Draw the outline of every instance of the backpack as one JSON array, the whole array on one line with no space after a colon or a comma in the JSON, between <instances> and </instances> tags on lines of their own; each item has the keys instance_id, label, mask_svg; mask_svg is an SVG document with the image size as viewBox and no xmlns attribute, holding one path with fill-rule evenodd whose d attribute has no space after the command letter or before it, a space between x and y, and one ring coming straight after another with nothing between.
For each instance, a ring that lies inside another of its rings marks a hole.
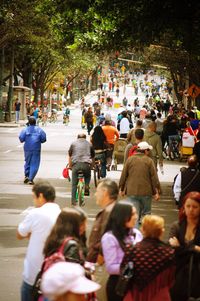
<instances>
[{"instance_id":1,"label":"backpack","mask_svg":"<svg viewBox=\"0 0 200 301\"><path fill-rule=\"evenodd\" d=\"M67 237L62 243L58 250L49 256L47 256L44 260L40 270L37 275L35 281L33 285L32 293L34 300L38 300L42 293L40 289L40 286L43 273L54 264L58 262L65 261L66 261L64 254L63 255L64 248L68 242L72 239L74 238L70 237Z\"/></svg>"},{"instance_id":2,"label":"backpack","mask_svg":"<svg viewBox=\"0 0 200 301\"><path fill-rule=\"evenodd\" d=\"M70 115L70 109L68 108L66 108L65 115Z\"/></svg>"},{"instance_id":3,"label":"backpack","mask_svg":"<svg viewBox=\"0 0 200 301\"><path fill-rule=\"evenodd\" d=\"M131 156L136 154L138 146L139 145L133 145L130 149L128 155L128 157L132 157Z\"/></svg>"}]
</instances>

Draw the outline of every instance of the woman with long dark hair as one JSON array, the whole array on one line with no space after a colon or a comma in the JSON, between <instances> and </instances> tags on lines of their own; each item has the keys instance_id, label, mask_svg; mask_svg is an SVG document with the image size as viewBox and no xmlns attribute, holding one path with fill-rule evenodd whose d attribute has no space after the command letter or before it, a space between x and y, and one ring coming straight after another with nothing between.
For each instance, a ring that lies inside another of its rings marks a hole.
<instances>
[{"instance_id":1,"label":"woman with long dark hair","mask_svg":"<svg viewBox=\"0 0 200 301\"><path fill-rule=\"evenodd\" d=\"M126 247L129 245L133 245L138 242L142 239L142 235L139 230L134 228L137 220L137 213L135 207L128 201L123 200L116 203L111 212L107 225L105 229L105 233L103 236L101 241L105 263L106 269L110 276L109 276L106 289L108 301L120 301L124 299L115 293L115 289L117 282L119 278L120 270L120 265L122 261Z\"/></svg>"},{"instance_id":2,"label":"woman with long dark hair","mask_svg":"<svg viewBox=\"0 0 200 301\"><path fill-rule=\"evenodd\" d=\"M45 257L49 256L57 251L65 240L66 240L66 245L65 245L63 253L65 257L66 261L74 262L82 264L84 263L84 259L82 255L82 252L80 244L80 226L81 222L80 215L78 211L72 208L64 208L59 215L55 224L53 228L46 241L43 252Z\"/></svg>"},{"instance_id":3,"label":"woman with long dark hair","mask_svg":"<svg viewBox=\"0 0 200 301\"><path fill-rule=\"evenodd\" d=\"M171 295L172 301L184 301L189 300L189 297L197 298L200 297L200 287L199 283L200 277L200 192L190 192L183 198L183 205L179 213L179 221L174 223L170 229L169 238L169 242L171 246L175 248L176 260L176 272L175 283L171 290ZM189 280L190 276L192 278Z\"/></svg>"},{"instance_id":4,"label":"woman with long dark hair","mask_svg":"<svg viewBox=\"0 0 200 301\"><path fill-rule=\"evenodd\" d=\"M95 160L100 160L101 162L101 176L102 178L106 177L106 151L107 147L106 143L107 143L105 134L104 133L101 126L96 126L94 129L94 131L91 137L91 142L95 151Z\"/></svg>"}]
</instances>

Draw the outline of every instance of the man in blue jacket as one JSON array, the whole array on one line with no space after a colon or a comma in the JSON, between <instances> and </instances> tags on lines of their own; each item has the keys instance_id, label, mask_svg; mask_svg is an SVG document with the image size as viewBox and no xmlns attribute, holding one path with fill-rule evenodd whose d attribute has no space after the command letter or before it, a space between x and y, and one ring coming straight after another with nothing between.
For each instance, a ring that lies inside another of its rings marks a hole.
<instances>
[{"instance_id":1,"label":"man in blue jacket","mask_svg":"<svg viewBox=\"0 0 200 301\"><path fill-rule=\"evenodd\" d=\"M33 181L38 171L40 163L41 149L41 143L47 142L46 141L46 134L42 129L37 126L36 125L36 120L33 116L29 117L29 126L22 130L19 136L19 139L21 143L25 142L24 145L24 151L25 161L24 170L25 176L24 183L27 184L33 185L34 183Z\"/></svg>"}]
</instances>

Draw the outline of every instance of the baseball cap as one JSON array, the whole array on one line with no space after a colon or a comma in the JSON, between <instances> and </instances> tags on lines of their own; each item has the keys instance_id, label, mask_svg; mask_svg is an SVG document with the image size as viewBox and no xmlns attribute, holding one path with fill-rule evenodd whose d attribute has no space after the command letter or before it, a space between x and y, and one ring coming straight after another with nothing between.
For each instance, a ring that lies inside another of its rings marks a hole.
<instances>
[{"instance_id":1,"label":"baseball cap","mask_svg":"<svg viewBox=\"0 0 200 301\"><path fill-rule=\"evenodd\" d=\"M140 142L138 145L138 148L141 150L145 150L150 149L151 150L154 148L152 146L147 143L148 142L142 141L144 142Z\"/></svg>"},{"instance_id":2,"label":"baseball cap","mask_svg":"<svg viewBox=\"0 0 200 301\"><path fill-rule=\"evenodd\" d=\"M52 265L44 274L42 278L41 284L41 288L42 292L49 300L53 301L58 297L65 293L70 292L78 294L85 294L93 292L99 289L100 285L95 282L90 280L85 277L85 272L82 266L76 263L66 262L59 262Z\"/></svg>"}]
</instances>

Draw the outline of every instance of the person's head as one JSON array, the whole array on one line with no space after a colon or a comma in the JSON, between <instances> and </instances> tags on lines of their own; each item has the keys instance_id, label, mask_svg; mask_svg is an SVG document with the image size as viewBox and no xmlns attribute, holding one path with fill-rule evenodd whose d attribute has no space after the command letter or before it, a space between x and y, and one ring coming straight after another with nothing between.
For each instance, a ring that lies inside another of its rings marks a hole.
<instances>
[{"instance_id":1,"label":"person's head","mask_svg":"<svg viewBox=\"0 0 200 301\"><path fill-rule=\"evenodd\" d=\"M136 129L135 132L135 138L138 140L142 140L144 136L144 130L142 129Z\"/></svg>"},{"instance_id":2,"label":"person's head","mask_svg":"<svg viewBox=\"0 0 200 301\"><path fill-rule=\"evenodd\" d=\"M92 281L85 277L85 273L84 268L80 265L76 263L68 262L58 262L54 264L43 274L41 284L41 289L44 296L48 298L48 300L53 301L82 301L86 300L84 295L90 293L97 291L100 287L100 285L93 281Z\"/></svg>"},{"instance_id":3,"label":"person's head","mask_svg":"<svg viewBox=\"0 0 200 301\"><path fill-rule=\"evenodd\" d=\"M157 113L157 118L161 118L162 116L160 112Z\"/></svg>"},{"instance_id":4,"label":"person's head","mask_svg":"<svg viewBox=\"0 0 200 301\"><path fill-rule=\"evenodd\" d=\"M108 222L105 229L105 232L110 231L112 231L113 235L117 238L119 242L123 244L123 241L130 229L132 229L135 225L138 217L136 209L133 205L132 203L127 200L121 200L115 204L110 214Z\"/></svg>"},{"instance_id":5,"label":"person's head","mask_svg":"<svg viewBox=\"0 0 200 301\"><path fill-rule=\"evenodd\" d=\"M105 116L105 120L111 121L111 116L108 112Z\"/></svg>"},{"instance_id":6,"label":"person's head","mask_svg":"<svg viewBox=\"0 0 200 301\"><path fill-rule=\"evenodd\" d=\"M97 141L101 140L103 138L105 141L106 139L106 137L101 126L99 125L97 125L94 129L94 131L92 135L93 139L97 138L96 139Z\"/></svg>"},{"instance_id":7,"label":"person's head","mask_svg":"<svg viewBox=\"0 0 200 301\"><path fill-rule=\"evenodd\" d=\"M123 111L121 114L123 118L126 117L127 117L127 111Z\"/></svg>"},{"instance_id":8,"label":"person's head","mask_svg":"<svg viewBox=\"0 0 200 301\"><path fill-rule=\"evenodd\" d=\"M36 121L35 117L31 116L30 116L28 120L29 121L29 125L36 125Z\"/></svg>"},{"instance_id":9,"label":"person's head","mask_svg":"<svg viewBox=\"0 0 200 301\"><path fill-rule=\"evenodd\" d=\"M136 122L136 128L141 128L143 124L143 121L140 119L139 118Z\"/></svg>"},{"instance_id":10,"label":"person's head","mask_svg":"<svg viewBox=\"0 0 200 301\"><path fill-rule=\"evenodd\" d=\"M37 207L41 207L44 203L49 202L54 202L55 200L56 195L55 188L47 181L40 180L36 181L32 189L33 198L35 206Z\"/></svg>"},{"instance_id":11,"label":"person's head","mask_svg":"<svg viewBox=\"0 0 200 301\"><path fill-rule=\"evenodd\" d=\"M143 142L138 143L138 146L137 151L143 153L147 155L149 155L150 150L151 150L154 148L145 141L141 141Z\"/></svg>"},{"instance_id":12,"label":"person's head","mask_svg":"<svg viewBox=\"0 0 200 301\"><path fill-rule=\"evenodd\" d=\"M103 208L107 206L109 204L117 200L119 192L119 190L118 186L116 182L108 178L101 180L98 185L95 193L96 199L96 203L102 207Z\"/></svg>"},{"instance_id":13,"label":"person's head","mask_svg":"<svg viewBox=\"0 0 200 301\"><path fill-rule=\"evenodd\" d=\"M111 125L111 121L109 120L105 120L105 125Z\"/></svg>"},{"instance_id":14,"label":"person's head","mask_svg":"<svg viewBox=\"0 0 200 301\"><path fill-rule=\"evenodd\" d=\"M154 132L156 131L156 123L154 122L150 122L152 123L149 123L148 127L147 127L149 131Z\"/></svg>"},{"instance_id":15,"label":"person's head","mask_svg":"<svg viewBox=\"0 0 200 301\"><path fill-rule=\"evenodd\" d=\"M45 243L44 250L44 255L46 255L53 250L57 249L61 244L64 238L67 237L72 237L76 239L80 239L80 227L81 221L79 212L73 208L68 208L66 207L62 209L62 210L58 216L58 217L55 224L52 229Z\"/></svg>"},{"instance_id":16,"label":"person's head","mask_svg":"<svg viewBox=\"0 0 200 301\"><path fill-rule=\"evenodd\" d=\"M200 192L196 192L194 191L186 194L183 200L183 202L182 206L180 210L179 216L179 220L181 221L188 218L194 220L198 220L199 225L200 223Z\"/></svg>"},{"instance_id":17,"label":"person's head","mask_svg":"<svg viewBox=\"0 0 200 301\"><path fill-rule=\"evenodd\" d=\"M82 133L79 133L77 137L77 139L84 138L82 139L86 139L86 134Z\"/></svg>"},{"instance_id":18,"label":"person's head","mask_svg":"<svg viewBox=\"0 0 200 301\"><path fill-rule=\"evenodd\" d=\"M187 162L189 167L194 168L196 168L198 164L198 159L196 155L192 155L188 158Z\"/></svg>"},{"instance_id":19,"label":"person's head","mask_svg":"<svg viewBox=\"0 0 200 301\"><path fill-rule=\"evenodd\" d=\"M142 223L141 230L145 238L151 238L160 239L164 231L164 220L161 216L155 215L147 215L143 217Z\"/></svg>"}]
</instances>

